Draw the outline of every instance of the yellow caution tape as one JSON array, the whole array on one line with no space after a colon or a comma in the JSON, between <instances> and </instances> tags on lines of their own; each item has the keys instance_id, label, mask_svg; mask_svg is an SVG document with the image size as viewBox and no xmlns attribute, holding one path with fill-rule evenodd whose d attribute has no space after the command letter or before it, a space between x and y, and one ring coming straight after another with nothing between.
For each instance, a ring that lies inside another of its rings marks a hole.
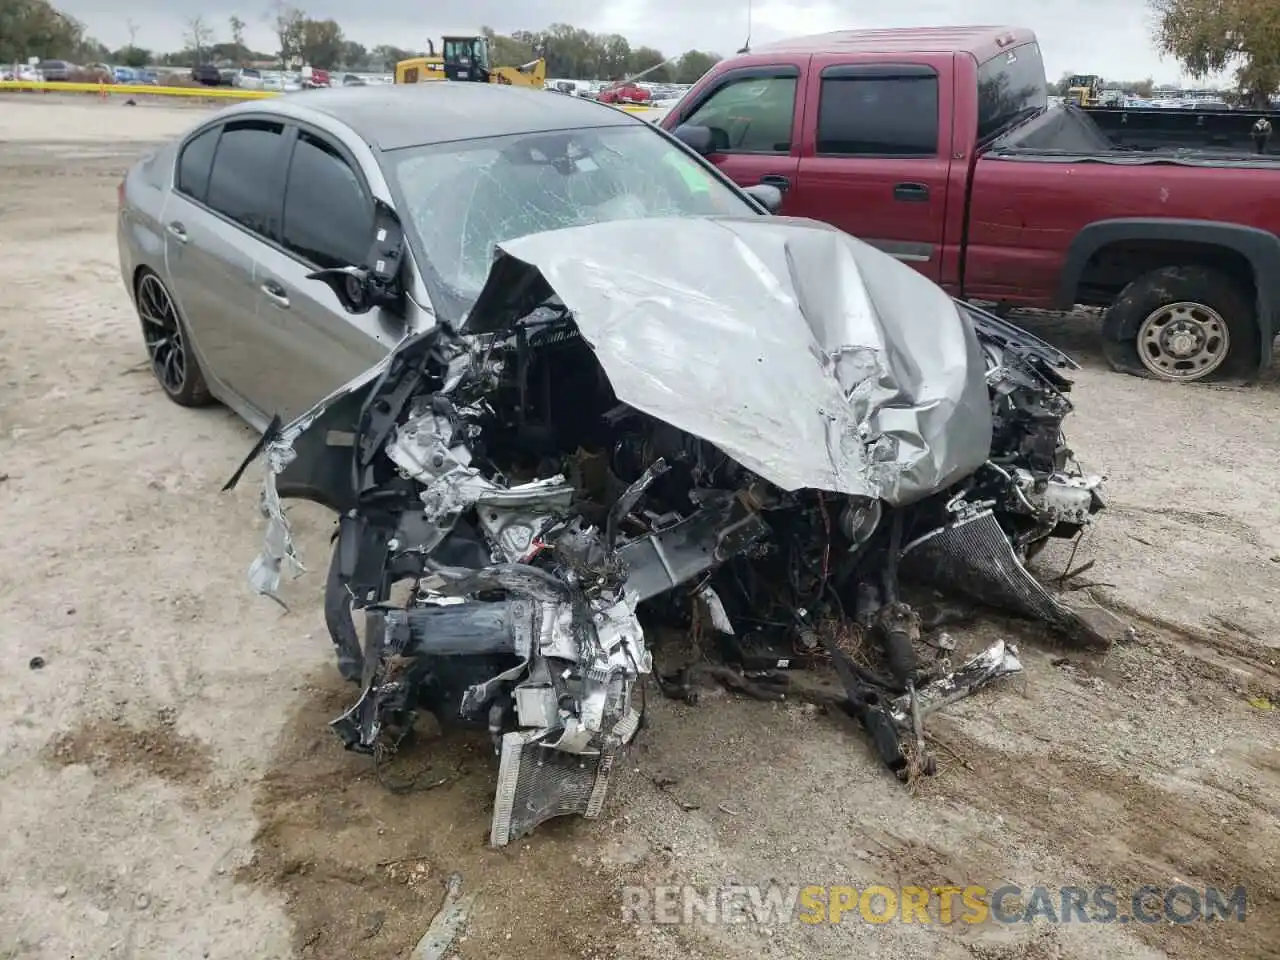
<instances>
[{"instance_id":1,"label":"yellow caution tape","mask_svg":"<svg viewBox=\"0 0 1280 960\"><path fill-rule=\"evenodd\" d=\"M78 82L0 81L0 92L11 91L33 91L137 95L191 97L252 100L281 96L281 91L257 90L223 87L170 87L142 84L118 84L114 83Z\"/></svg>"}]
</instances>

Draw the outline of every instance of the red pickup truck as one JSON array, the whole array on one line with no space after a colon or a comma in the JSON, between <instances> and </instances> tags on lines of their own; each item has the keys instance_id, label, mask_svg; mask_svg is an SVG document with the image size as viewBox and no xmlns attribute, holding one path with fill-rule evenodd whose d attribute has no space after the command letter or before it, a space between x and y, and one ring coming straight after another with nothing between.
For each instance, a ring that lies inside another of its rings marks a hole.
<instances>
[{"instance_id":1,"label":"red pickup truck","mask_svg":"<svg viewBox=\"0 0 1280 960\"><path fill-rule=\"evenodd\" d=\"M1066 310L1078 304L1106 307L1103 336L1106 356L1115 369L1186 382L1216 375L1252 375L1269 365L1280 303L1280 157L1260 145L1253 153L1201 144L1190 148L1167 142L1138 146L1112 138L1080 108L1048 105L1042 56L1032 31L1001 27L937 28L840 32L780 42L718 63L660 122L742 186L771 183L783 191L779 214L824 220L912 265L955 295L992 304Z\"/></svg>"}]
</instances>

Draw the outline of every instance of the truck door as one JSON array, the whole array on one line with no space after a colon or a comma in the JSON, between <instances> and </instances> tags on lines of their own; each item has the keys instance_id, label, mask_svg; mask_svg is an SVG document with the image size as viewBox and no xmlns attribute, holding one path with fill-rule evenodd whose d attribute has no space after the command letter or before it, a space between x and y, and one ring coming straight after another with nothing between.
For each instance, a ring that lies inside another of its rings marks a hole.
<instances>
[{"instance_id":1,"label":"truck door","mask_svg":"<svg viewBox=\"0 0 1280 960\"><path fill-rule=\"evenodd\" d=\"M806 81L805 102L810 104L789 214L826 221L898 258L937 282L942 281L942 255L950 162L951 91L933 66L922 63L851 62L815 57Z\"/></svg>"},{"instance_id":2,"label":"truck door","mask_svg":"<svg viewBox=\"0 0 1280 960\"><path fill-rule=\"evenodd\" d=\"M773 184L783 191L782 215L791 215L789 194L797 172L802 112L799 107L800 62L793 61L755 64L725 71L687 103L678 105L679 115L663 123L668 130L682 124L707 126L712 132L716 148L707 158L742 187L765 183Z\"/></svg>"}]
</instances>

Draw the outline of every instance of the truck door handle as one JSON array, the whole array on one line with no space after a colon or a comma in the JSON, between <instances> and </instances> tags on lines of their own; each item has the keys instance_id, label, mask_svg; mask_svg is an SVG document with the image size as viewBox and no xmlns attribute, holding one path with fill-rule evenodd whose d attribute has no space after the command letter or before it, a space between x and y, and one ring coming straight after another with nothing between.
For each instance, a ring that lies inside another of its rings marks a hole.
<instances>
[{"instance_id":1,"label":"truck door handle","mask_svg":"<svg viewBox=\"0 0 1280 960\"><path fill-rule=\"evenodd\" d=\"M908 202L927 202L930 194L928 186L924 184L915 182L897 183L892 190L895 201Z\"/></svg>"},{"instance_id":2,"label":"truck door handle","mask_svg":"<svg viewBox=\"0 0 1280 960\"><path fill-rule=\"evenodd\" d=\"M783 175L773 174L766 174L761 177L759 182L763 185L771 185L784 192L790 188L791 184L791 179Z\"/></svg>"},{"instance_id":3,"label":"truck door handle","mask_svg":"<svg viewBox=\"0 0 1280 960\"><path fill-rule=\"evenodd\" d=\"M285 309L289 309L290 303L286 291L277 281L269 280L262 284L260 288L265 295L280 308Z\"/></svg>"},{"instance_id":4,"label":"truck door handle","mask_svg":"<svg viewBox=\"0 0 1280 960\"><path fill-rule=\"evenodd\" d=\"M167 232L180 242L186 243L189 239L184 225L178 221L172 221L167 226Z\"/></svg>"}]
</instances>

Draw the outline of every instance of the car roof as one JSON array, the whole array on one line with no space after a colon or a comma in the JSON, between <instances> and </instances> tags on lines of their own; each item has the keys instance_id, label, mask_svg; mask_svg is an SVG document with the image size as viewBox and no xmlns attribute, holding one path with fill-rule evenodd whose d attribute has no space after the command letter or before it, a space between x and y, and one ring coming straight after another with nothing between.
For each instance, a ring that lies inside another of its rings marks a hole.
<instances>
[{"instance_id":1,"label":"car roof","mask_svg":"<svg viewBox=\"0 0 1280 960\"><path fill-rule=\"evenodd\" d=\"M1029 29L994 25L978 25L838 31L794 38L751 49L750 54L777 53L840 54L851 53L969 53L982 63L1002 50L1037 39Z\"/></svg>"},{"instance_id":2,"label":"car roof","mask_svg":"<svg viewBox=\"0 0 1280 960\"><path fill-rule=\"evenodd\" d=\"M505 135L602 126L645 125L642 121L621 110L581 98L567 97L555 92L473 82L432 81L427 83L391 85L379 84L318 90L267 101L256 101L234 107L226 113L266 111L290 115L303 120L319 115L345 125L376 150L393 150L405 147Z\"/></svg>"}]
</instances>

